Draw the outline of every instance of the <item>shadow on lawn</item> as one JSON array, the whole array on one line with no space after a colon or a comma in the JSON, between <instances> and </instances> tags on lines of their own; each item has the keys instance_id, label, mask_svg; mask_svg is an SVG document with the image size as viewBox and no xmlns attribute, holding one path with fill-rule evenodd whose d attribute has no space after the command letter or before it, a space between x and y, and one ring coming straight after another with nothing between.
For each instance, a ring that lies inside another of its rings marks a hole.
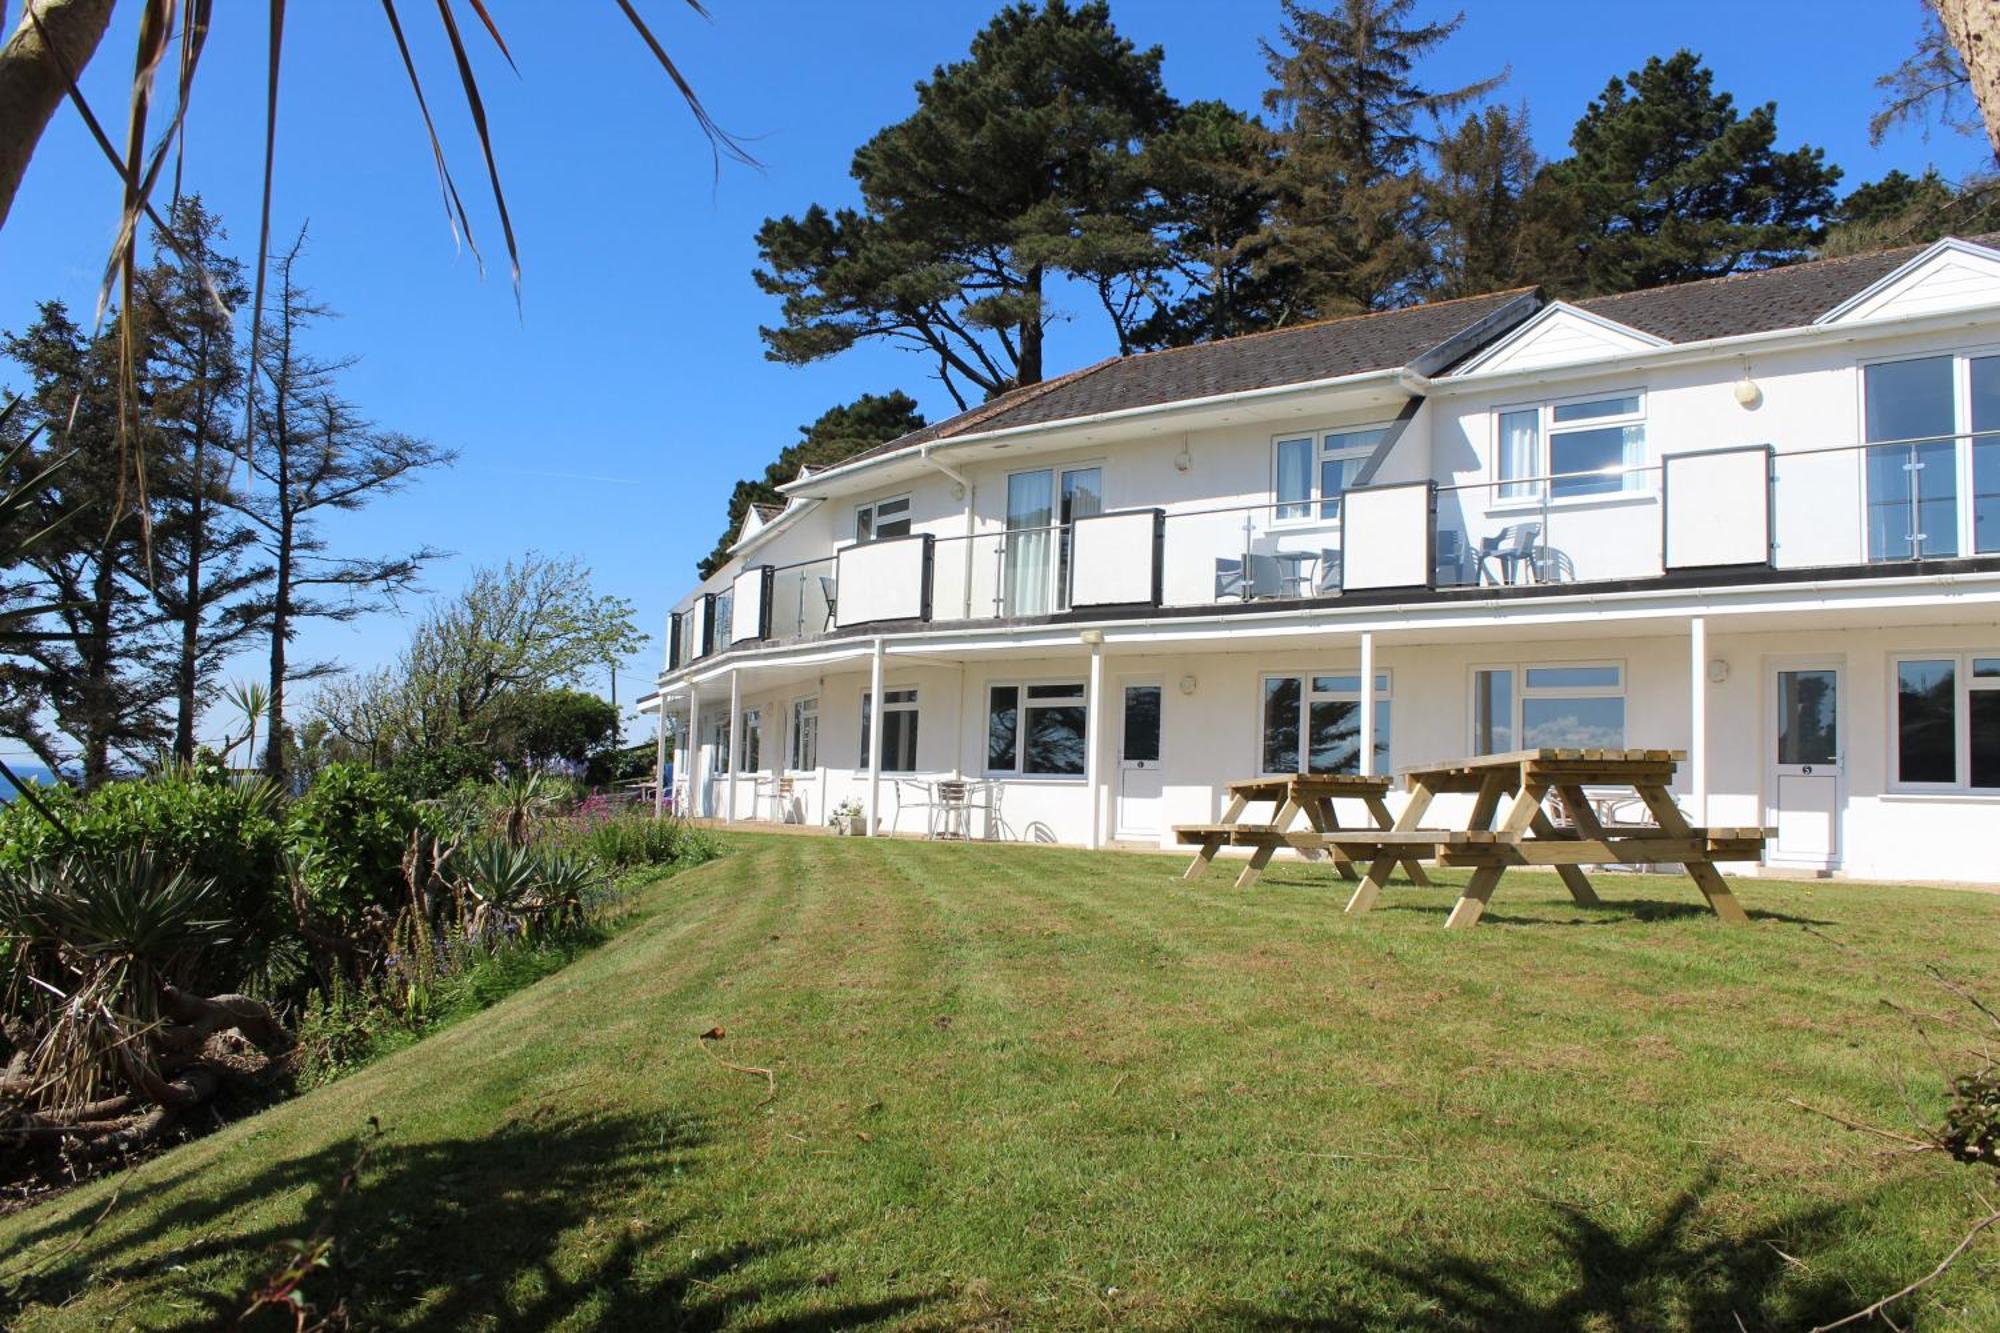
<instances>
[{"instance_id":1,"label":"shadow on lawn","mask_svg":"<svg viewBox=\"0 0 2000 1333\"><path fill-rule=\"evenodd\" d=\"M1813 1208L1765 1225L1755 1237L1724 1233L1700 1221L1702 1197L1717 1185L1711 1170L1638 1229L1624 1234L1579 1207L1551 1202L1549 1267L1559 1264L1571 1276L1568 1288L1546 1294L1517 1279L1518 1265L1492 1261L1473 1253L1440 1251L1416 1262L1377 1253L1357 1255L1355 1261L1398 1295L1365 1302L1348 1293L1330 1297L1299 1292L1296 1311L1240 1306L1229 1314L1232 1323L1268 1330L1515 1330L1633 1333L1668 1328L1748 1330L1802 1329L1839 1318L1866 1301L1854 1292L1900 1285L1892 1275L1811 1269L1786 1255L1811 1253L1853 1222L1852 1209L1832 1205Z\"/></svg>"},{"instance_id":2,"label":"shadow on lawn","mask_svg":"<svg viewBox=\"0 0 2000 1333\"><path fill-rule=\"evenodd\" d=\"M666 1203L703 1137L693 1119L667 1115L586 1120L538 1116L512 1121L490 1135L413 1144L377 1139L351 1189L340 1188L357 1155L353 1140L271 1166L219 1192L183 1185L188 1195L151 1220L144 1234L84 1243L56 1267L0 1299L0 1325L28 1304L59 1305L106 1281L167 1290L183 1328L229 1327L244 1313L258 1288L287 1262L287 1247L323 1234L335 1241L330 1264L306 1277L302 1294L323 1315L343 1300L353 1328L456 1329L475 1325L494 1328L711 1329L748 1319L764 1330L842 1329L913 1312L926 1302L918 1296L841 1304L823 1297L798 1314L759 1316L761 1302L811 1289L813 1277L789 1278L749 1290L725 1286L738 1267L809 1244L812 1236L791 1235L699 1249L677 1234L687 1221ZM237 1210L302 1190L311 1192L302 1213L277 1226L238 1226ZM166 1252L135 1259L123 1247L156 1234L183 1231L191 1238ZM240 1327L290 1329L294 1320L271 1310ZM51 1226L21 1239L58 1239L69 1226ZM204 1275L200 1289L183 1289L181 1272Z\"/></svg>"}]
</instances>

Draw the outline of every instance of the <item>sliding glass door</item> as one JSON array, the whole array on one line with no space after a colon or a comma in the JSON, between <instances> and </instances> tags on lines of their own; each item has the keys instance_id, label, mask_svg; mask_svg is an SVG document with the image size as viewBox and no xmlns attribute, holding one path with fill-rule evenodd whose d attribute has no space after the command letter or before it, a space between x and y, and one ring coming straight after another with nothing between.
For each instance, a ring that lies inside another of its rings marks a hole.
<instances>
[{"instance_id":1,"label":"sliding glass door","mask_svg":"<svg viewBox=\"0 0 2000 1333\"><path fill-rule=\"evenodd\" d=\"M1071 531L1074 520L1102 512L1102 468L1093 466L1057 470L1045 469L1009 475L1003 567L1003 612L1009 616L1037 616L1068 607L1070 585Z\"/></svg>"}]
</instances>

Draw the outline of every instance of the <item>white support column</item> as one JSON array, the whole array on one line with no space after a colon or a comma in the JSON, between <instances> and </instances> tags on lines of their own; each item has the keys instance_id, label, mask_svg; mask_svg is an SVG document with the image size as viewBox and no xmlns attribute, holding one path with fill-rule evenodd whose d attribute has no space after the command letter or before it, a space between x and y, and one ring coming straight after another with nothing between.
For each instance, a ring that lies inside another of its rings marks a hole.
<instances>
[{"instance_id":1,"label":"white support column","mask_svg":"<svg viewBox=\"0 0 2000 1333\"><path fill-rule=\"evenodd\" d=\"M665 776L667 753L667 738L668 716L665 709L664 697L655 696L658 707L656 714L657 723L655 777L656 793L654 819L663 817L666 795L666 783Z\"/></svg>"},{"instance_id":2,"label":"white support column","mask_svg":"<svg viewBox=\"0 0 2000 1333\"><path fill-rule=\"evenodd\" d=\"M690 681L689 708L690 723L687 746L688 760L686 773L688 785L688 814L699 817L710 814L705 808L701 766L701 734L699 726L699 686Z\"/></svg>"},{"instance_id":3,"label":"white support column","mask_svg":"<svg viewBox=\"0 0 2000 1333\"><path fill-rule=\"evenodd\" d=\"M1089 804L1088 847L1094 850L1102 846L1103 805L1101 748L1104 731L1102 719L1103 703L1103 673L1102 636L1100 631L1086 631L1090 653L1086 707L1086 783Z\"/></svg>"},{"instance_id":4,"label":"white support column","mask_svg":"<svg viewBox=\"0 0 2000 1333\"><path fill-rule=\"evenodd\" d=\"M741 715L740 700L740 672L733 668L730 673L730 711L726 726L727 762L726 806L724 816L724 823L733 823L736 803L737 779L741 761L741 748L739 744L739 732Z\"/></svg>"},{"instance_id":5,"label":"white support column","mask_svg":"<svg viewBox=\"0 0 2000 1333\"><path fill-rule=\"evenodd\" d=\"M1374 776L1375 724L1375 691L1374 640L1372 631L1362 631L1360 639L1360 747L1358 772L1363 776Z\"/></svg>"},{"instance_id":6,"label":"white support column","mask_svg":"<svg viewBox=\"0 0 2000 1333\"><path fill-rule=\"evenodd\" d=\"M867 698L868 713L867 753L868 775L865 834L871 837L878 835L880 771L880 760L882 748L884 643L879 637L874 640L871 660L870 689Z\"/></svg>"},{"instance_id":7,"label":"white support column","mask_svg":"<svg viewBox=\"0 0 2000 1333\"><path fill-rule=\"evenodd\" d=\"M1694 616L1690 622L1690 730L1688 750L1688 799L1693 823L1702 827L1708 826L1707 808L1708 778L1706 767L1707 701L1708 686L1707 675L1708 648L1705 616Z\"/></svg>"}]
</instances>

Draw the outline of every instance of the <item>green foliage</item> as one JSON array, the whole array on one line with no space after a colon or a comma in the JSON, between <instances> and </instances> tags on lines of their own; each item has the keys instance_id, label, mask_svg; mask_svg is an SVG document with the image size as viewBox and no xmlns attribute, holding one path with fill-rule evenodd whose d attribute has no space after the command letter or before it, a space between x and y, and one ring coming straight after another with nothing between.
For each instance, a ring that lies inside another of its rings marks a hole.
<instances>
[{"instance_id":1,"label":"green foliage","mask_svg":"<svg viewBox=\"0 0 2000 1333\"><path fill-rule=\"evenodd\" d=\"M332 764L322 771L312 787L293 804L288 821L289 839L311 907L328 919L351 926L368 906L389 908L403 896L402 860L419 821L418 809L386 774L351 764Z\"/></svg>"},{"instance_id":2,"label":"green foliage","mask_svg":"<svg viewBox=\"0 0 2000 1333\"><path fill-rule=\"evenodd\" d=\"M495 765L491 756L468 745L447 743L399 750L386 769L389 781L402 794L412 800L436 800L469 783L492 781Z\"/></svg>"},{"instance_id":3,"label":"green foliage","mask_svg":"<svg viewBox=\"0 0 2000 1333\"><path fill-rule=\"evenodd\" d=\"M1574 205L1577 237L1586 250L1581 286L1590 293L1628 291L1803 259L1822 238L1841 170L1825 163L1821 149L1806 146L1778 152L1775 102L1739 112L1730 94L1715 91L1713 74L1692 51L1682 50L1667 59L1653 57L1640 69L1610 82L1578 122L1571 137L1572 156L1550 166L1551 179Z\"/></svg>"},{"instance_id":4,"label":"green foliage","mask_svg":"<svg viewBox=\"0 0 2000 1333\"><path fill-rule=\"evenodd\" d=\"M508 696L499 706L492 749L496 757L511 765L537 766L560 760L580 765L616 741L620 712L610 702L588 692L566 688L525 690Z\"/></svg>"},{"instance_id":5,"label":"green foliage","mask_svg":"<svg viewBox=\"0 0 2000 1333\"><path fill-rule=\"evenodd\" d=\"M1953 1080L1951 1104L1946 1113L1941 1139L1946 1151L1958 1161L2000 1167L2000 1067L1990 1064L1979 1072L1959 1075Z\"/></svg>"},{"instance_id":6,"label":"green foliage","mask_svg":"<svg viewBox=\"0 0 2000 1333\"><path fill-rule=\"evenodd\" d=\"M1949 235L1971 236L2000 230L2000 178L1986 173L1958 185L1944 179L1934 167L1915 177L1893 169L1879 180L1860 185L1841 200L1823 250L1830 255L1852 254L1889 247L1930 242Z\"/></svg>"},{"instance_id":7,"label":"green foliage","mask_svg":"<svg viewBox=\"0 0 2000 1333\"><path fill-rule=\"evenodd\" d=\"M218 913L233 924L230 944L207 952L192 983L225 990L241 986L287 930L289 910L282 896L284 839L280 793L263 780L234 783L190 767L140 781L115 782L82 794L63 787L42 788L40 794L76 840L74 849L24 801L0 809L0 871L50 870L74 852L105 866L144 851L167 873L183 873L192 881L212 882Z\"/></svg>"},{"instance_id":8,"label":"green foliage","mask_svg":"<svg viewBox=\"0 0 2000 1333\"><path fill-rule=\"evenodd\" d=\"M1166 125L1173 105L1161 81L1161 50L1139 50L1113 28L1107 4L1049 0L1040 8L1022 2L1003 9L973 38L969 59L943 66L917 86L917 109L856 151L851 169L863 196L862 210L812 207L801 217L768 218L758 232L760 288L782 299L783 325L762 330L771 359L802 365L876 337L907 343L936 358L940 376L960 403L1043 379L1044 283L1053 273L1080 276L1132 265L1131 244L1145 241L1136 158L1143 142Z\"/></svg>"},{"instance_id":9,"label":"green foliage","mask_svg":"<svg viewBox=\"0 0 2000 1333\"><path fill-rule=\"evenodd\" d=\"M713 549L696 567L704 580L726 563L728 547L735 541L752 504L782 504L785 500L776 487L796 479L802 467L825 468L864 450L921 428L926 424L915 400L898 390L882 395L867 393L849 403L830 408L816 420L799 428L800 439L784 448L759 478L739 481L732 492L726 526Z\"/></svg>"},{"instance_id":10,"label":"green foliage","mask_svg":"<svg viewBox=\"0 0 2000 1333\"><path fill-rule=\"evenodd\" d=\"M716 857L720 848L711 835L677 818L655 818L650 811L633 811L580 821L561 836L563 845L587 855L609 870L620 871L644 866L693 865Z\"/></svg>"}]
</instances>

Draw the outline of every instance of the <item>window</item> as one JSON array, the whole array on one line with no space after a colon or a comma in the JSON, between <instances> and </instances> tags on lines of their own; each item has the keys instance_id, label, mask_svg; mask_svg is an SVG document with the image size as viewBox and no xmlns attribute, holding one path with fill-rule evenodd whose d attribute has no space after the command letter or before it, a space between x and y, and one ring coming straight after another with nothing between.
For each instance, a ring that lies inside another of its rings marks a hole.
<instances>
[{"instance_id":1,"label":"window","mask_svg":"<svg viewBox=\"0 0 2000 1333\"><path fill-rule=\"evenodd\" d=\"M1306 773L1351 774L1360 773L1360 711L1361 677L1354 673L1338 674L1268 675L1263 678L1262 765L1265 773ZM1388 771L1390 751L1390 673L1378 672L1375 681L1374 755L1373 771L1379 775Z\"/></svg>"},{"instance_id":2,"label":"window","mask_svg":"<svg viewBox=\"0 0 2000 1333\"><path fill-rule=\"evenodd\" d=\"M915 772L916 767L918 713L918 692L915 688L885 689L880 760L881 771L901 773ZM865 691L861 704L860 767L868 767L871 730L871 698Z\"/></svg>"},{"instance_id":3,"label":"window","mask_svg":"<svg viewBox=\"0 0 2000 1333\"><path fill-rule=\"evenodd\" d=\"M791 725L788 740L787 767L792 772L809 772L818 769L818 701L816 695L793 701L791 716Z\"/></svg>"},{"instance_id":4,"label":"window","mask_svg":"<svg viewBox=\"0 0 2000 1333\"><path fill-rule=\"evenodd\" d=\"M1618 748L1624 745L1625 704L1621 664L1592 663L1474 668L1472 683L1472 743L1475 754L1502 753L1517 749L1560 748Z\"/></svg>"},{"instance_id":5,"label":"window","mask_svg":"<svg viewBox=\"0 0 2000 1333\"><path fill-rule=\"evenodd\" d=\"M989 686L987 772L1045 776L1083 776L1086 770L1087 706L1083 682L994 684Z\"/></svg>"},{"instance_id":6,"label":"window","mask_svg":"<svg viewBox=\"0 0 2000 1333\"><path fill-rule=\"evenodd\" d=\"M762 770L761 757L761 710L752 708L744 710L741 719L741 742L742 772L758 772Z\"/></svg>"},{"instance_id":7,"label":"window","mask_svg":"<svg viewBox=\"0 0 2000 1333\"><path fill-rule=\"evenodd\" d=\"M1500 500L1539 498L1545 484L1551 499L1577 498L1643 489L1645 453L1644 402L1642 393L1632 392L1601 397L1510 409L1496 413L1495 469Z\"/></svg>"},{"instance_id":8,"label":"window","mask_svg":"<svg viewBox=\"0 0 2000 1333\"><path fill-rule=\"evenodd\" d=\"M910 497L906 495L871 502L856 507L856 540L860 542L907 536L911 533L910 509L911 505Z\"/></svg>"},{"instance_id":9,"label":"window","mask_svg":"<svg viewBox=\"0 0 2000 1333\"><path fill-rule=\"evenodd\" d=\"M714 594L713 607L714 619L711 639L706 648L707 653L725 650L731 645L733 633L733 589Z\"/></svg>"},{"instance_id":10,"label":"window","mask_svg":"<svg viewBox=\"0 0 2000 1333\"><path fill-rule=\"evenodd\" d=\"M1316 501L1318 518L1330 520L1338 517L1341 496L1353 483L1361 467L1387 435L1387 426L1278 439L1275 443L1274 484L1277 520L1301 520L1313 517Z\"/></svg>"},{"instance_id":11,"label":"window","mask_svg":"<svg viewBox=\"0 0 2000 1333\"><path fill-rule=\"evenodd\" d=\"M1969 549L1977 553L2000 551L2000 356L1938 355L1863 366L1867 539L1870 561L1955 557Z\"/></svg>"},{"instance_id":12,"label":"window","mask_svg":"<svg viewBox=\"0 0 2000 1333\"><path fill-rule=\"evenodd\" d=\"M1897 659L1894 749L1896 782L1906 788L2000 790L2000 656L1938 654Z\"/></svg>"}]
</instances>

